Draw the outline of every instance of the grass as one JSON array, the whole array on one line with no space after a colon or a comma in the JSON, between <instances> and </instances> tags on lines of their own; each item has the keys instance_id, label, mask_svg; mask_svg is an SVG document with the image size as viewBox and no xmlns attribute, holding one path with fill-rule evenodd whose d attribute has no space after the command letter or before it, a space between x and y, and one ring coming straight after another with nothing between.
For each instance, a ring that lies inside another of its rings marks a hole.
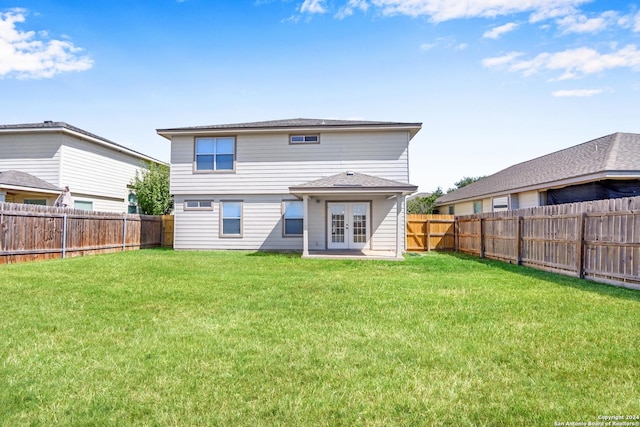
<instances>
[{"instance_id":1,"label":"grass","mask_svg":"<svg viewBox=\"0 0 640 427\"><path fill-rule=\"evenodd\" d=\"M600 415L640 415L640 292L591 283L514 266L452 254L409 255L404 263L365 261L301 260L298 255L222 252L182 252L149 250L0 267L0 424L6 426L70 425L285 426L553 425L557 423L598 421Z\"/></svg>"}]
</instances>

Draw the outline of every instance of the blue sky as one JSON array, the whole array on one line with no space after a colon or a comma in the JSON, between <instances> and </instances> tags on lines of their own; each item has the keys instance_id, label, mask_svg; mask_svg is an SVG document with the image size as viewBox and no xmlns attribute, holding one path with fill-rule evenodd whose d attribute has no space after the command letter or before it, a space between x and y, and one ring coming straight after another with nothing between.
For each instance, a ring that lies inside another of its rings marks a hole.
<instances>
[{"instance_id":1,"label":"blue sky","mask_svg":"<svg viewBox=\"0 0 640 427\"><path fill-rule=\"evenodd\" d=\"M410 145L410 180L424 191L451 187L460 177L492 174L510 165L618 131L640 133L640 1L536 0L242 0L170 0L102 1L0 0L0 120L1 124L64 121L165 161L169 161L169 142L155 134L155 128L204 125L301 117L423 122L423 128Z\"/></svg>"}]
</instances>

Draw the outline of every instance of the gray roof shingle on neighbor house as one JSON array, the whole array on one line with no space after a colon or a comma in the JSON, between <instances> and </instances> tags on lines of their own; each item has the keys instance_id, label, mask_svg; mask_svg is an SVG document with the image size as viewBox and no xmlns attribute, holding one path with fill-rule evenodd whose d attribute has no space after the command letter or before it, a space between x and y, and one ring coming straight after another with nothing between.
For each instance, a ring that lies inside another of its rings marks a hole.
<instances>
[{"instance_id":1,"label":"gray roof shingle on neighbor house","mask_svg":"<svg viewBox=\"0 0 640 427\"><path fill-rule=\"evenodd\" d=\"M630 133L616 133L599 138L512 166L438 198L437 203L439 205L491 195L529 188L534 189L540 189L557 185L566 180L578 180L582 177L587 181L594 179L624 174L637 174L640 178L640 134Z\"/></svg>"},{"instance_id":2,"label":"gray roof shingle on neighbor house","mask_svg":"<svg viewBox=\"0 0 640 427\"><path fill-rule=\"evenodd\" d=\"M319 119L296 118L292 119L288 119L242 123L224 124L202 126L156 129L159 134L166 133L187 131L245 130L255 130L309 128L330 129L335 129L353 127L411 127L420 128L423 123L413 123L378 121L350 120Z\"/></svg>"},{"instance_id":3,"label":"gray roof shingle on neighbor house","mask_svg":"<svg viewBox=\"0 0 640 427\"><path fill-rule=\"evenodd\" d=\"M46 181L24 172L13 170L7 170L9 171L0 172L0 185L30 188L37 190L43 190L59 192L63 190Z\"/></svg>"},{"instance_id":4,"label":"gray roof shingle on neighbor house","mask_svg":"<svg viewBox=\"0 0 640 427\"><path fill-rule=\"evenodd\" d=\"M38 123L14 124L0 125L0 133L15 131L32 130L32 131L43 130L49 130L53 131L60 130L67 130L73 132L101 141L107 145L111 145L116 149L121 149L144 158L155 162L164 164L165 162L158 160L130 148L94 134L64 122L55 121L45 121Z\"/></svg>"},{"instance_id":5,"label":"gray roof shingle on neighbor house","mask_svg":"<svg viewBox=\"0 0 640 427\"><path fill-rule=\"evenodd\" d=\"M339 191L348 189L355 190L368 190L409 191L413 192L417 190L417 186L409 184L360 173L348 171L345 172L311 181L290 187L290 191L297 191L302 192L312 190L320 190Z\"/></svg>"}]
</instances>

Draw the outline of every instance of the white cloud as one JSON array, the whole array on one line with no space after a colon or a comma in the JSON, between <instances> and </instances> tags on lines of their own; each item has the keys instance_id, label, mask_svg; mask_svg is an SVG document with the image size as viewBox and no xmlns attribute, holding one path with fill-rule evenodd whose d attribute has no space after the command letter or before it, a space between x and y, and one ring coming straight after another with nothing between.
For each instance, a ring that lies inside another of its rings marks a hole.
<instances>
[{"instance_id":1,"label":"white cloud","mask_svg":"<svg viewBox=\"0 0 640 427\"><path fill-rule=\"evenodd\" d=\"M515 23L508 23L499 27L495 27L488 31L483 34L484 38L496 39L505 34L514 30L519 26Z\"/></svg>"},{"instance_id":2,"label":"white cloud","mask_svg":"<svg viewBox=\"0 0 640 427\"><path fill-rule=\"evenodd\" d=\"M455 19L477 17L493 17L521 13L531 13L531 20L537 21L554 17L565 15L569 13L575 13L576 7L592 0L469 0L463 1L441 0L370 0L373 5L379 8L384 15L429 16L433 22L440 22Z\"/></svg>"},{"instance_id":3,"label":"white cloud","mask_svg":"<svg viewBox=\"0 0 640 427\"><path fill-rule=\"evenodd\" d=\"M635 45L631 44L610 53L601 53L594 49L588 48L571 49L555 53L544 52L529 60L516 60L520 55L511 54L495 58L488 58L482 61L483 66L490 68L505 68L509 71L522 73L527 76L544 71L562 71L562 75L554 80L564 80L573 79L615 68L630 68L635 70L640 69L640 52Z\"/></svg>"},{"instance_id":4,"label":"white cloud","mask_svg":"<svg viewBox=\"0 0 640 427\"><path fill-rule=\"evenodd\" d=\"M582 97L593 96L601 93L604 91L601 89L576 89L572 90L560 90L552 92L553 97Z\"/></svg>"},{"instance_id":5,"label":"white cloud","mask_svg":"<svg viewBox=\"0 0 640 427\"><path fill-rule=\"evenodd\" d=\"M342 7L336 15L336 18L340 19L344 19L344 18L352 15L355 9L358 9L364 12L368 11L369 5L366 0L351 0L343 7Z\"/></svg>"},{"instance_id":6,"label":"white cloud","mask_svg":"<svg viewBox=\"0 0 640 427\"><path fill-rule=\"evenodd\" d=\"M507 54L499 57L487 58L482 61L482 66L489 68L500 68L505 66L513 62L517 58L524 54L520 52L511 52Z\"/></svg>"},{"instance_id":7,"label":"white cloud","mask_svg":"<svg viewBox=\"0 0 640 427\"><path fill-rule=\"evenodd\" d=\"M326 13L327 10L324 4L325 0L304 0L304 1L300 8L300 13Z\"/></svg>"},{"instance_id":8,"label":"white cloud","mask_svg":"<svg viewBox=\"0 0 640 427\"><path fill-rule=\"evenodd\" d=\"M437 43L425 43L420 45L420 50L424 51L428 51L432 49L437 46Z\"/></svg>"},{"instance_id":9,"label":"white cloud","mask_svg":"<svg viewBox=\"0 0 640 427\"><path fill-rule=\"evenodd\" d=\"M75 47L70 41L56 40L39 40L34 31L21 31L16 28L16 24L25 22L26 10L17 8L0 14L0 76L15 76L19 78L49 78L59 73L71 71L81 71L89 69L93 66L93 60L86 56L80 56L82 49ZM40 32L39 37L47 39L47 32Z\"/></svg>"},{"instance_id":10,"label":"white cloud","mask_svg":"<svg viewBox=\"0 0 640 427\"><path fill-rule=\"evenodd\" d=\"M613 11L608 11L595 18L587 18L587 16L580 14L566 16L558 20L557 23L562 32L566 34L571 33L592 33L599 32L607 28L610 24L615 22L619 15Z\"/></svg>"}]
</instances>

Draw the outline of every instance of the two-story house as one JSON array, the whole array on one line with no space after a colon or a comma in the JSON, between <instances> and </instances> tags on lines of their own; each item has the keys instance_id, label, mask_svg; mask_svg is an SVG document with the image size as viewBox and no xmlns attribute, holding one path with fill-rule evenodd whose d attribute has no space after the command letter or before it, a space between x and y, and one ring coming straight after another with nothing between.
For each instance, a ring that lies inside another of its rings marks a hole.
<instances>
[{"instance_id":1,"label":"two-story house","mask_svg":"<svg viewBox=\"0 0 640 427\"><path fill-rule=\"evenodd\" d=\"M63 200L67 206L78 209L124 213L135 209L132 203L128 186L138 171L148 167L149 163L166 164L158 160L106 139L63 122L46 121L41 123L0 125L0 202L24 203L50 205ZM67 197L59 198L64 193ZM63 191L68 187L68 192Z\"/></svg>"},{"instance_id":2,"label":"two-story house","mask_svg":"<svg viewBox=\"0 0 640 427\"><path fill-rule=\"evenodd\" d=\"M386 252L399 259L405 249L405 197L418 189L409 183L408 152L410 141L421 128L421 123L405 123L343 120L292 119L260 122L166 129L157 129L158 134L171 141L171 192L175 199L175 224L174 249L216 249L299 250L307 257L318 251L349 250Z\"/></svg>"}]
</instances>

